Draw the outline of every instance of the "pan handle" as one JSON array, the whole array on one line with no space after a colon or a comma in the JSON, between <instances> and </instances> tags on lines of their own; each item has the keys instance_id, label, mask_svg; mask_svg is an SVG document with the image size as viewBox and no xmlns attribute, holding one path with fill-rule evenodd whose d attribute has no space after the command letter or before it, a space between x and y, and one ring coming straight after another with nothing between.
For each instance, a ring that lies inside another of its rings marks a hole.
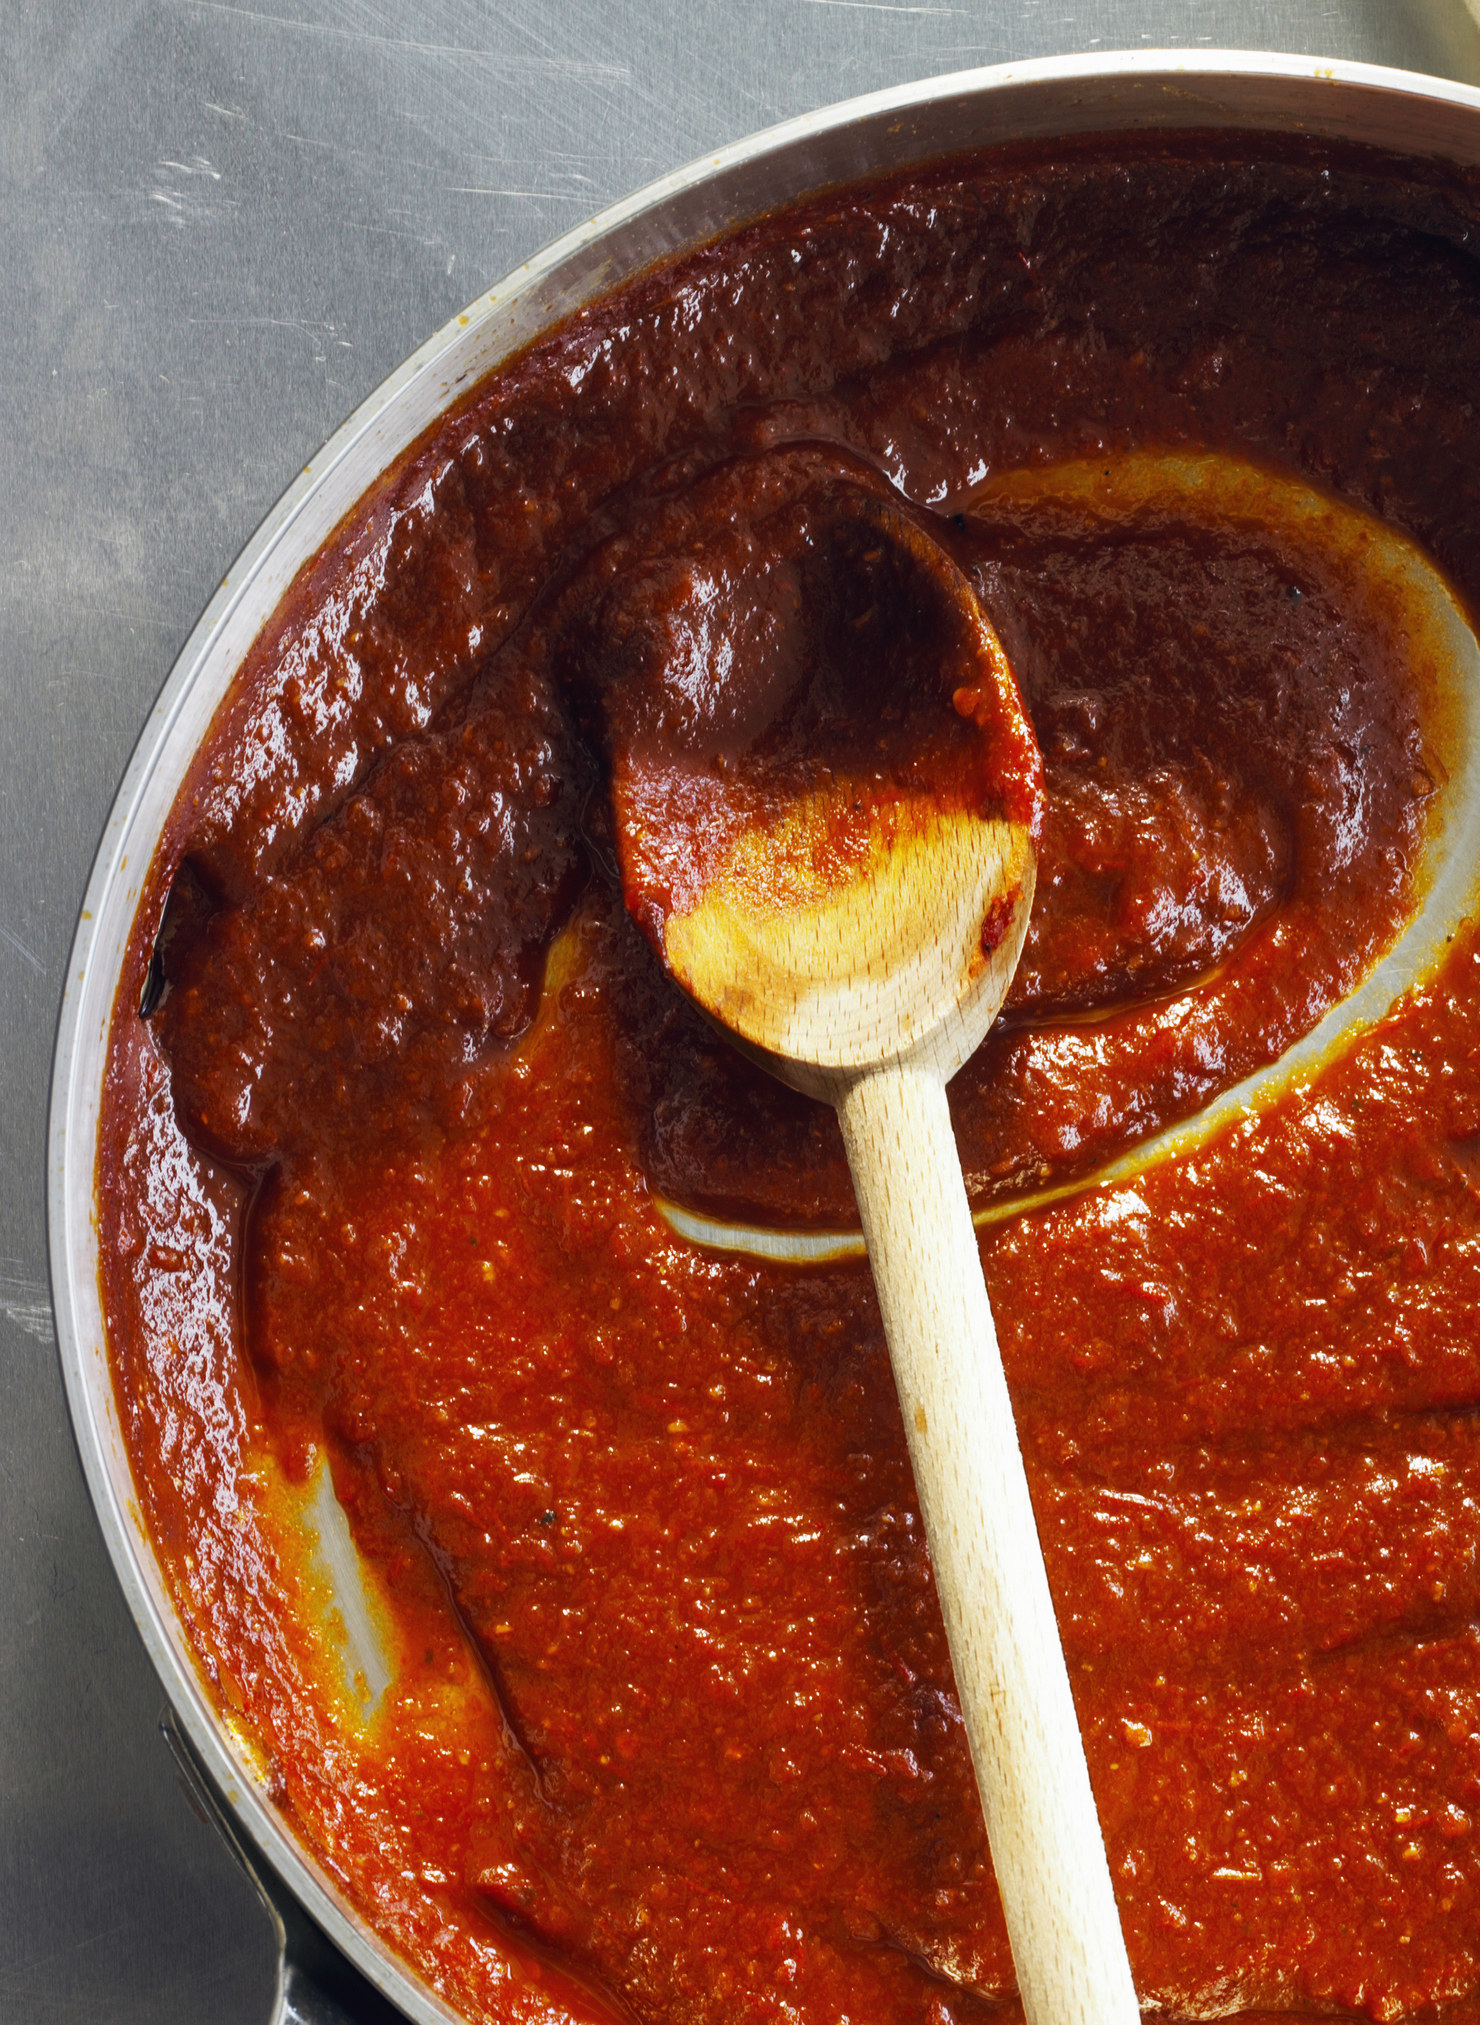
<instances>
[{"instance_id":1,"label":"pan handle","mask_svg":"<svg viewBox=\"0 0 1480 2025\"><path fill-rule=\"evenodd\" d=\"M163 1709L159 1726L169 1747L187 1797L196 1814L216 1830L254 1886L274 1927L279 1953L276 1999L268 2025L406 2025L404 2014L369 1983L330 1942L272 1870L246 1848L232 1816L180 1726L172 1708Z\"/></svg>"},{"instance_id":2,"label":"pan handle","mask_svg":"<svg viewBox=\"0 0 1480 2025\"><path fill-rule=\"evenodd\" d=\"M280 1962L277 2002L269 2025L357 2025L347 2013L291 1959L285 1950Z\"/></svg>"}]
</instances>

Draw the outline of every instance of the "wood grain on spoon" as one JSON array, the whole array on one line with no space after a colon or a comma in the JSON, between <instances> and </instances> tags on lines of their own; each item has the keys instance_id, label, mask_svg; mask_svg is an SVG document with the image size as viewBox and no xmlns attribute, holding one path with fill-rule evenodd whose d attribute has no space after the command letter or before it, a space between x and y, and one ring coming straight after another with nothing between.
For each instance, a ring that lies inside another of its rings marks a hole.
<instances>
[{"instance_id":1,"label":"wood grain on spoon","mask_svg":"<svg viewBox=\"0 0 1480 2025\"><path fill-rule=\"evenodd\" d=\"M836 1105L862 1217L1020 1989L1029 2025L1125 2025L1139 2015L947 1107L945 1085L995 1019L1018 959L1031 907L1043 786L1039 756L1007 662L964 578L923 521L869 471L832 449L802 449L738 460L654 510L642 530L613 543L602 563L613 583L588 653L605 725L626 902L678 984L746 1050L796 1087Z\"/></svg>"}]
</instances>

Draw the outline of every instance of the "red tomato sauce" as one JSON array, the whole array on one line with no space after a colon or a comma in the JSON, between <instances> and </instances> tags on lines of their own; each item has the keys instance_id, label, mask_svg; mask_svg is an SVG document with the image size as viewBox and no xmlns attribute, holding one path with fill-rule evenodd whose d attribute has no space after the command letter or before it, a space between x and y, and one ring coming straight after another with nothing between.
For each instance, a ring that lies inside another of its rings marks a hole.
<instances>
[{"instance_id":1,"label":"red tomato sauce","mask_svg":"<svg viewBox=\"0 0 1480 2025\"><path fill-rule=\"evenodd\" d=\"M141 1501L201 1673L309 1847L409 1963L472 2017L969 2024L1012 2003L1012 1974L867 1268L770 1264L684 1242L657 1200L802 1230L852 1220L833 1114L762 1078L675 994L622 902L588 648L608 566L666 514L723 550L764 452L827 444L928 515L1006 646L1043 756L1045 805L1034 921L1007 1013L951 1093L972 1194L981 1205L1081 1177L1276 1057L1363 976L1411 910L1439 735L1394 629L1341 568L1193 512L1108 529L1062 506L991 504L995 473L1153 448L1215 450L1310 478L1421 540L1471 602L1480 596L1480 191L1446 168L1251 136L987 154L809 202L645 276L501 368L413 448L308 566L255 646L182 791L143 900L113 1022L97 1176L110 1347ZM1480 2016L1480 1345L1480 940L1463 935L1438 973L1308 1085L1176 1159L989 1226L983 1254L1139 1993L1171 2015ZM321 1455L393 1623L394 1678L362 1729L331 1714L273 1500Z\"/></svg>"}]
</instances>

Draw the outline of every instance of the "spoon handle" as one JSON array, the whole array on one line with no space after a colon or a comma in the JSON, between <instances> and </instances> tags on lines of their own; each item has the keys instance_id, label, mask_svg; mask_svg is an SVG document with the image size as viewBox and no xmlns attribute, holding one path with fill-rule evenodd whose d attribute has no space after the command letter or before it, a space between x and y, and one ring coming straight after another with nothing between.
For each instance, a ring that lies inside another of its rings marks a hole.
<instances>
[{"instance_id":1,"label":"spoon handle","mask_svg":"<svg viewBox=\"0 0 1480 2025\"><path fill-rule=\"evenodd\" d=\"M1128 1962L941 1075L926 1065L895 1066L869 1072L851 1084L837 1104L893 1366L913 1469L1027 2025L1138 2025L1140 2013Z\"/></svg>"}]
</instances>

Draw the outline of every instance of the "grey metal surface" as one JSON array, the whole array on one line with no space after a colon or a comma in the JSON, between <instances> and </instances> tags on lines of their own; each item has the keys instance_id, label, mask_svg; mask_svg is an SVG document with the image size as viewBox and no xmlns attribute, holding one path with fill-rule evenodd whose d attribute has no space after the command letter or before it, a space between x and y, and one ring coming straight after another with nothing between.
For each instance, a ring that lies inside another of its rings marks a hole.
<instances>
[{"instance_id":1,"label":"grey metal surface","mask_svg":"<svg viewBox=\"0 0 1480 2025\"><path fill-rule=\"evenodd\" d=\"M76 905L114 786L164 673L220 576L284 485L356 402L474 291L601 204L708 147L812 105L930 73L1011 57L1158 44L1286 47L1477 76L1480 43L1457 0L1405 7L1400 0L938 0L908 7L879 0L427 0L265 0L260 8L217 0L5 0L0 7L0 1063L0 2020L266 2020L274 1992L274 1936L254 1891L186 1801L156 1726L161 1697L104 1561L67 1430L44 1281L43 1146L48 1053Z\"/></svg>"}]
</instances>

